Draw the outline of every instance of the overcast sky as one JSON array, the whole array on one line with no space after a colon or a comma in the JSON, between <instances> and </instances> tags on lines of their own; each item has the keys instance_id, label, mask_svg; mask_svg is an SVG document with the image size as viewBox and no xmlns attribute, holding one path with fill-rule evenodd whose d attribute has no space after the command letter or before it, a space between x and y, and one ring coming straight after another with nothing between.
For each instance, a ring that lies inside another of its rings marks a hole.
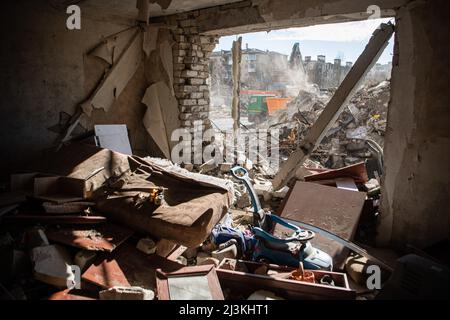
<instances>
[{"instance_id":1,"label":"overcast sky","mask_svg":"<svg viewBox=\"0 0 450 320\"><path fill-rule=\"evenodd\" d=\"M389 21L392 19L374 19L361 21L322 25L300 28L293 28L281 30L276 30L268 32L248 33L242 35L242 45L244 49L246 44L251 48L275 51L289 55L295 42L299 42L301 51L303 56L312 56L312 60L316 60L317 55L325 54L327 62L332 62L336 58L341 58L343 62L348 61L354 62L363 50L371 36L374 30L378 27L380 23ZM221 38L215 50L230 50L232 45L233 40L237 39L237 36L228 36ZM392 60L393 45L394 41L392 36L388 46L383 53L378 62L385 64Z\"/></svg>"}]
</instances>

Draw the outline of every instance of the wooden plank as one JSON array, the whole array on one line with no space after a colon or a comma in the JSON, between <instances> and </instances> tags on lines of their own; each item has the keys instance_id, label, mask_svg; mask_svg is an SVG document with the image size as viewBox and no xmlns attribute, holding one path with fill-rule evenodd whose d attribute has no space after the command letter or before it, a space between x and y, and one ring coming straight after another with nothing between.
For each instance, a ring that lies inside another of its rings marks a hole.
<instances>
[{"instance_id":1,"label":"wooden plank","mask_svg":"<svg viewBox=\"0 0 450 320\"><path fill-rule=\"evenodd\" d=\"M282 210L279 216L293 220L308 223L331 232L347 240L351 240L355 234L359 220L366 197L366 193L338 189L338 188L307 182L303 182L297 181L290 194L286 199ZM349 251L341 245L323 236L316 234L315 238L311 241L312 245L322 250L330 255L333 259L334 267L341 268L344 261L347 256ZM274 233L281 234L288 231L283 227L277 225L275 229Z\"/></svg>"},{"instance_id":2,"label":"wooden plank","mask_svg":"<svg viewBox=\"0 0 450 320\"><path fill-rule=\"evenodd\" d=\"M232 81L233 86L232 109L232 117L234 121L233 130L234 130L235 138L236 140L237 130L239 129L240 115L239 105L240 97L240 87L241 65L241 60L242 52L241 54L242 37L239 37L237 41L233 41L232 50Z\"/></svg>"},{"instance_id":3,"label":"wooden plank","mask_svg":"<svg viewBox=\"0 0 450 320\"><path fill-rule=\"evenodd\" d=\"M66 216L59 216L53 215L49 216L45 215L37 215L19 214L12 216L5 216L1 219L3 223L18 224L32 224L39 223L51 225L62 224L60 225L75 224L81 224L85 225L98 224L106 222L108 218L101 216L80 216L76 215Z\"/></svg>"},{"instance_id":4,"label":"wooden plank","mask_svg":"<svg viewBox=\"0 0 450 320\"><path fill-rule=\"evenodd\" d=\"M291 154L287 161L283 164L273 181L273 186L275 190L279 189L285 185L295 176L296 170L314 150L321 142L328 130L332 127L349 100L353 95L364 77L378 59L386 47L394 31L394 26L391 24L381 24L379 29L374 32L365 49L359 57L327 105L302 142L298 150Z\"/></svg>"},{"instance_id":5,"label":"wooden plank","mask_svg":"<svg viewBox=\"0 0 450 320\"><path fill-rule=\"evenodd\" d=\"M364 183L369 180L364 161L356 164L337 169L324 169L326 170L321 169L321 172L304 177L304 180L308 182L311 181L325 180L329 179L342 178L346 177L351 178L356 182L360 183ZM318 169L311 169L307 169L311 171L315 171Z\"/></svg>"}]
</instances>

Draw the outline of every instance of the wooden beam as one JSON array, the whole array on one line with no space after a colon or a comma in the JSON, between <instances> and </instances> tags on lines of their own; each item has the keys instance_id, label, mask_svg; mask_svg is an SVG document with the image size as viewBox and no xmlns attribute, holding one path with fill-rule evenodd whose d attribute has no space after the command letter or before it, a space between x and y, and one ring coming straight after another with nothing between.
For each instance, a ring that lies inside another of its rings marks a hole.
<instances>
[{"instance_id":1,"label":"wooden beam","mask_svg":"<svg viewBox=\"0 0 450 320\"><path fill-rule=\"evenodd\" d=\"M239 37L237 41L233 41L232 50L232 60L233 64L232 68L233 74L233 89L232 112L232 117L234 121L233 129L234 131L235 139L237 138L236 135L239 128L240 116L239 103L240 105L240 85L241 65L240 67L241 61L241 53L242 37Z\"/></svg>"}]
</instances>

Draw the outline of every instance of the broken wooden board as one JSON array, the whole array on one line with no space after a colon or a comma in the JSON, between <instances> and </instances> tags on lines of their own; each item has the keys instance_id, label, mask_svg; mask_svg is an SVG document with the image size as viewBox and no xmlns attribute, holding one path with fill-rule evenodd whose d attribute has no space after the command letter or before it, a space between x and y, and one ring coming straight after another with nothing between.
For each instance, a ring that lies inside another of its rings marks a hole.
<instances>
[{"instance_id":1,"label":"broken wooden board","mask_svg":"<svg viewBox=\"0 0 450 320\"><path fill-rule=\"evenodd\" d=\"M89 267L87 271L82 274L82 279L88 282L107 289L116 286L128 287L133 286L138 286L146 289L150 289L154 290L156 286L156 277L155 275L156 269L162 269L167 272L173 272L185 266L176 262L166 259L155 254L151 255L147 255L141 252L130 244L125 243L111 253L107 254L103 254Z\"/></svg>"},{"instance_id":2,"label":"broken wooden board","mask_svg":"<svg viewBox=\"0 0 450 320\"><path fill-rule=\"evenodd\" d=\"M363 162L337 169L332 169L320 170L321 172L306 176L304 178L305 181L313 181L333 179L340 178L352 178L355 182L360 183L364 183L369 180L366 168L364 162ZM309 169L308 170L314 171L317 169Z\"/></svg>"},{"instance_id":3,"label":"broken wooden board","mask_svg":"<svg viewBox=\"0 0 450 320\"><path fill-rule=\"evenodd\" d=\"M25 214L21 213L16 215L10 216L5 216L1 219L3 223L18 224L31 224L40 223L50 225L58 225L79 224L83 225L100 224L106 222L108 218L101 216L84 216L76 215L64 216L54 215L46 216L48 215L30 214Z\"/></svg>"},{"instance_id":4,"label":"broken wooden board","mask_svg":"<svg viewBox=\"0 0 450 320\"><path fill-rule=\"evenodd\" d=\"M53 241L75 247L92 251L102 251L111 252L129 238L134 233L132 230L109 223L105 223L95 228L88 228L76 229L72 228L56 229L51 229L46 231L46 234L49 239Z\"/></svg>"},{"instance_id":5,"label":"broken wooden board","mask_svg":"<svg viewBox=\"0 0 450 320\"><path fill-rule=\"evenodd\" d=\"M281 211L279 215L284 218L307 223L321 228L331 232L347 240L351 240L355 234L366 197L366 193L345 190L313 183L298 181L282 205ZM327 253L333 258L334 266L340 268L348 254L348 250L341 245L323 236L316 234L315 238L311 241L312 245L322 250ZM275 229L274 233L279 235L288 230L283 227L277 225Z\"/></svg>"}]
</instances>

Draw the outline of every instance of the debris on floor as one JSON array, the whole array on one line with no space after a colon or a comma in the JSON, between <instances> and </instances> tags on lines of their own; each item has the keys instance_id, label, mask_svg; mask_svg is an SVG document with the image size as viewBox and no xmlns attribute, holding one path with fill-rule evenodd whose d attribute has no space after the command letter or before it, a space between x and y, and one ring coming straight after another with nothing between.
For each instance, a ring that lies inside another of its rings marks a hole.
<instances>
[{"instance_id":1,"label":"debris on floor","mask_svg":"<svg viewBox=\"0 0 450 320\"><path fill-rule=\"evenodd\" d=\"M349 102L347 107L341 114L331 129L327 133L319 146L312 154L311 160L316 161L325 167L334 169L368 160L377 160L379 151L373 148L383 149L384 142L384 134L386 130L387 116L387 110L390 94L390 81L383 81L375 85L365 85L360 88ZM298 146L311 126L316 121L330 99L332 92L313 90L301 90L296 98L288 104L286 109L277 111L275 115L269 119L268 125L273 128L281 128L281 156L289 156Z\"/></svg>"},{"instance_id":2,"label":"debris on floor","mask_svg":"<svg viewBox=\"0 0 450 320\"><path fill-rule=\"evenodd\" d=\"M371 178L364 161L335 169L330 169L315 161L307 160L296 174L297 182L277 190L273 188L270 175L263 173L257 165L249 165L245 168L226 163L209 168L194 166L188 170L163 159L137 157L87 145L73 144L62 149L33 173L15 174L10 180L15 192L2 194L0 209L4 209L0 222L0 264L3 287L0 296L10 299L89 300L239 299L260 300L301 299L374 299L380 290L364 290L369 265L378 265L382 271L382 283L386 282L392 273L393 260L388 264L362 249L375 245L380 189L379 179Z\"/></svg>"},{"instance_id":3,"label":"debris on floor","mask_svg":"<svg viewBox=\"0 0 450 320\"><path fill-rule=\"evenodd\" d=\"M99 294L100 300L154 300L154 293L152 290L148 290L138 287L113 287L106 290L100 291Z\"/></svg>"}]
</instances>

